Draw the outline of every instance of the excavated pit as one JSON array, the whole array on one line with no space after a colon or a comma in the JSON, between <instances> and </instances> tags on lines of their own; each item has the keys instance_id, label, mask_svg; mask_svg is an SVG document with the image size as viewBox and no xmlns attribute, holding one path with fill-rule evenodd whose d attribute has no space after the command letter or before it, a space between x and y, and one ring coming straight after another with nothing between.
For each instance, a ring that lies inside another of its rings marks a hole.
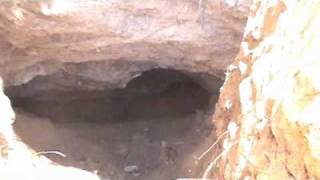
<instances>
[{"instance_id":1,"label":"excavated pit","mask_svg":"<svg viewBox=\"0 0 320 180\"><path fill-rule=\"evenodd\" d=\"M61 165L71 166L95 172L103 179L172 179L186 177L200 177L207 165L208 159L205 158L198 162L197 157L209 147L212 142L213 134L212 115L222 81L214 76L206 75L206 83L202 80L198 74L183 72L167 69L150 69L130 81L124 88L97 90L86 90L74 88L63 88L53 81L52 76L38 76L26 84L7 88L6 93L10 98L16 113L14 128L21 140L37 152L57 151L63 153L66 157L53 153L45 153L46 157ZM214 88L208 88L203 84L209 84Z\"/></svg>"}]
</instances>

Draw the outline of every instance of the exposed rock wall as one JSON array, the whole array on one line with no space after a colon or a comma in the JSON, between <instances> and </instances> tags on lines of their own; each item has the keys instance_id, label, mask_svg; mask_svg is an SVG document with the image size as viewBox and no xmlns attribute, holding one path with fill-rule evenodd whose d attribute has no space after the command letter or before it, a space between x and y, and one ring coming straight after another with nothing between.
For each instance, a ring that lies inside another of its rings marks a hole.
<instances>
[{"instance_id":1,"label":"exposed rock wall","mask_svg":"<svg viewBox=\"0 0 320 180\"><path fill-rule=\"evenodd\" d=\"M319 32L320 24L320 1L291 1L256 1L252 8L239 54L234 63L229 66L225 82L220 97L215 116L215 122L218 129L218 134L228 131L223 143L223 155L219 165L218 174L226 179L320 179L320 148L319 105L320 101L319 96L319 71L320 67L319 62L320 53L319 48L320 36Z\"/></svg>"},{"instance_id":2,"label":"exposed rock wall","mask_svg":"<svg viewBox=\"0 0 320 180\"><path fill-rule=\"evenodd\" d=\"M77 88L81 88L83 83L94 82L89 88L94 89L124 87L128 81L137 76L142 72L154 68L168 68L191 72L200 72L223 77L223 73L227 66L234 58L238 50L247 16L250 0L233 0L225 1L215 0L209 1L189 0L167 1L163 0L151 1L138 0L130 1L123 0L119 1L105 0L75 1L45 0L43 1L1 1L0 6L0 76L4 79L6 86L20 85L29 81L38 76L51 75L53 79L68 79L63 85Z\"/></svg>"}]
</instances>

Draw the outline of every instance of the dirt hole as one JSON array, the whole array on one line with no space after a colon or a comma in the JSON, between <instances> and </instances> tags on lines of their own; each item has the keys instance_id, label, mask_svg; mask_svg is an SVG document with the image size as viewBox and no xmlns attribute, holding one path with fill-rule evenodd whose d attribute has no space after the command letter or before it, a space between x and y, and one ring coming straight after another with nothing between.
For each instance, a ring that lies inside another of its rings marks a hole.
<instances>
[{"instance_id":1,"label":"dirt hole","mask_svg":"<svg viewBox=\"0 0 320 180\"><path fill-rule=\"evenodd\" d=\"M145 180L170 179L185 177L200 177L207 164L206 160L198 162L196 158L212 143L213 126L211 117L219 92L204 88L193 76L189 76L184 73L173 70L161 69L154 69L145 72L128 83L126 88L100 91L64 90L58 88L37 88L35 86L50 87L50 78L44 77L38 77L24 85L8 88L6 92L12 101L17 117L14 128L21 140L37 152L52 150L62 152L66 157L51 154L45 155L50 159L58 164L76 167L91 171L95 171L104 179L128 180L133 179ZM210 83L220 88L222 82L214 77Z\"/></svg>"}]
</instances>

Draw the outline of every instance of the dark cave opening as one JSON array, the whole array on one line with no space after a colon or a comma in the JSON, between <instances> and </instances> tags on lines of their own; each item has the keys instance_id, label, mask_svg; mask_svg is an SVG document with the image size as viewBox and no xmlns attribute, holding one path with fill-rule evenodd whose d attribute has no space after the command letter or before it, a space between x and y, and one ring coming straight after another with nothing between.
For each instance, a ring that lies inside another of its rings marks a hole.
<instances>
[{"instance_id":1,"label":"dark cave opening","mask_svg":"<svg viewBox=\"0 0 320 180\"><path fill-rule=\"evenodd\" d=\"M50 84L50 78L44 77L38 77L26 84L6 89L6 93L12 101L17 117L14 127L16 132L23 142L36 151L56 150L67 155L67 159L54 155L47 155L48 158L59 164L77 167L92 171L97 170L101 177L116 179L166 179L175 178L187 175L195 177L201 173L206 165L205 161L196 164L194 157L202 152L208 145L210 136L212 137L213 128L212 121L212 108L219 95L219 91L211 91L207 89L198 82L196 76L190 76L186 73L168 69L152 69L131 80L125 88L86 91L82 90L59 90L59 88L34 88L40 84L44 87L53 87L51 86L43 86L44 82ZM209 83L220 87L222 82L218 79ZM128 167L135 167L131 172Z\"/></svg>"},{"instance_id":2,"label":"dark cave opening","mask_svg":"<svg viewBox=\"0 0 320 180\"><path fill-rule=\"evenodd\" d=\"M68 90L48 89L42 90L25 97L20 95L28 91L32 91L31 86L36 86L40 81L44 81L43 78L39 80L36 78L28 84L11 88L6 91L13 103L14 107L20 107L27 111L40 116L48 117L56 121L85 121L89 122L108 121L116 122L125 120L146 119L154 118L186 116L196 112L197 110L201 110L205 111L208 107L211 99L216 92L211 92L201 86L193 79L178 71L166 69L153 69L143 73L129 82L125 88L112 89L106 90L94 90L90 91L82 90Z\"/></svg>"}]
</instances>

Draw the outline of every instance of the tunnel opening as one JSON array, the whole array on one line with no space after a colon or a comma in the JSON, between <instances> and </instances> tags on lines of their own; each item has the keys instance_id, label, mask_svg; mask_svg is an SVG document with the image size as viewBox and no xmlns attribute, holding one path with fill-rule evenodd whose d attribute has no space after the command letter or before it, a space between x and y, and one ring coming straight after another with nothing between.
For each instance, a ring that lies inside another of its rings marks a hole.
<instances>
[{"instance_id":1,"label":"tunnel opening","mask_svg":"<svg viewBox=\"0 0 320 180\"><path fill-rule=\"evenodd\" d=\"M66 90L52 84L50 76L38 76L26 84L7 88L6 93L11 100L16 113L15 131L22 141L36 152L56 151L63 153L66 157L55 154L46 154L46 157L59 164L76 167L98 173L102 177L106 179L173 179L183 177L199 177L207 164L206 160L198 162L196 157L202 153L212 142L213 131L212 116L214 106L219 94L219 87L223 84L221 80L209 75L205 76L211 85L218 88L208 88L203 81L204 76L194 73L181 72L175 70L158 68L146 71L134 78L123 88L96 90L80 90L73 88Z\"/></svg>"}]
</instances>

